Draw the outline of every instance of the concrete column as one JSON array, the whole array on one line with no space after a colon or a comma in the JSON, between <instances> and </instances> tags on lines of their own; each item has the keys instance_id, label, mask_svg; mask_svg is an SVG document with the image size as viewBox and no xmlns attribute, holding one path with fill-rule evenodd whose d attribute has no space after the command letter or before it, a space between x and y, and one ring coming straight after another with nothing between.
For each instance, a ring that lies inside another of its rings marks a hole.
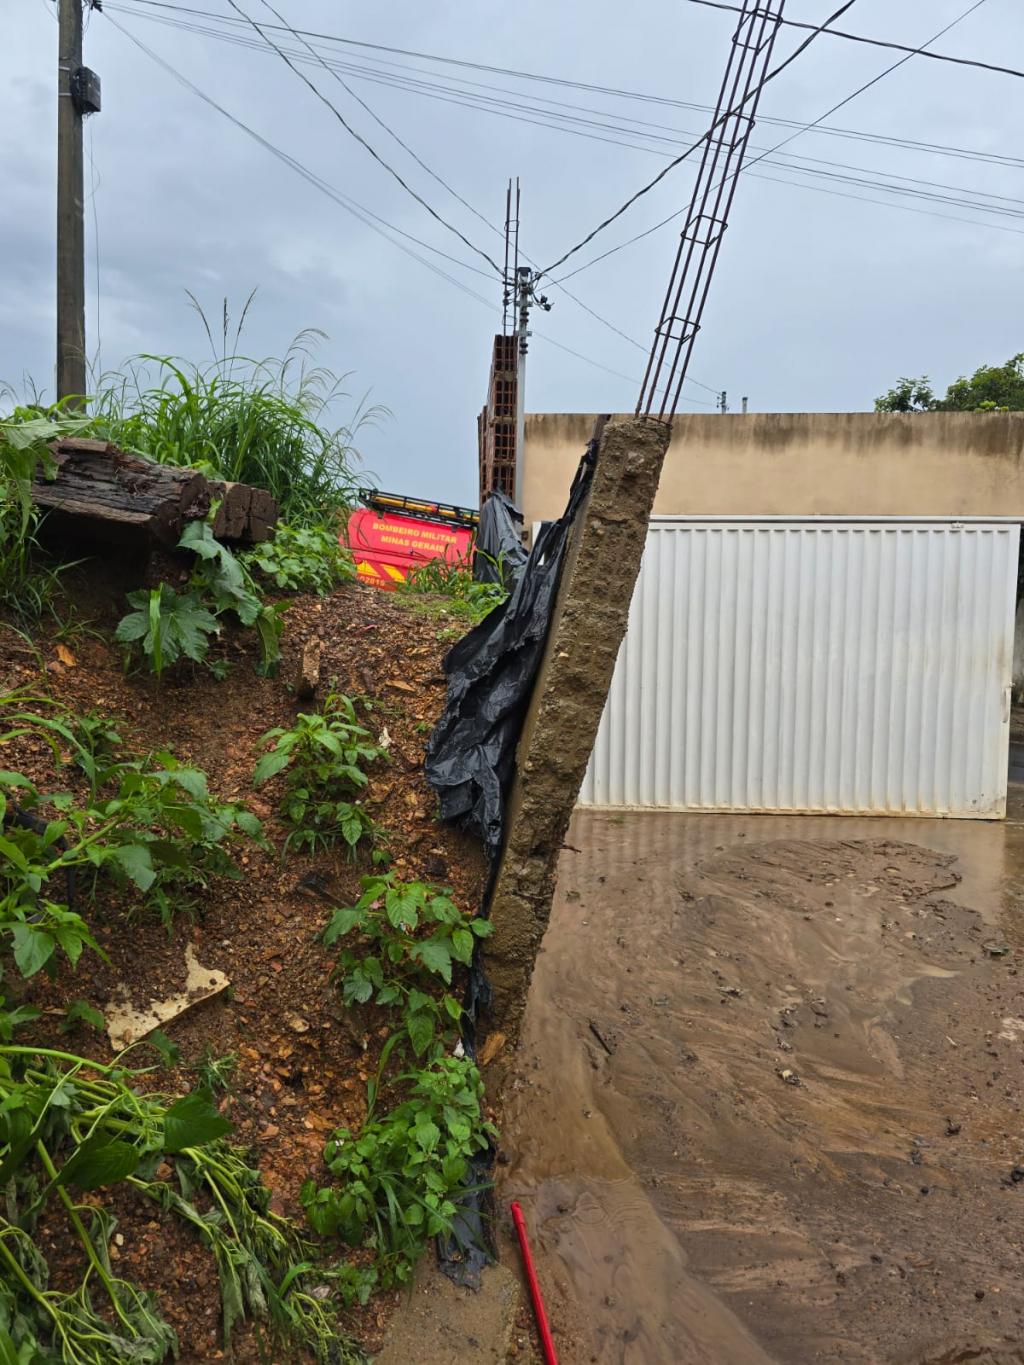
<instances>
[{"instance_id":1,"label":"concrete column","mask_svg":"<svg viewBox=\"0 0 1024 1365\"><path fill-rule=\"evenodd\" d=\"M623 636L670 432L663 423L619 418L605 425L588 499L578 514L567 553L547 645L517 753L517 772L509 803L508 833L491 903L492 937L486 941L486 966L494 991L491 1020L493 1034L516 1041L534 964L549 917L558 855L590 756ZM485 1051L493 1058L501 1046L496 1035Z\"/></svg>"}]
</instances>

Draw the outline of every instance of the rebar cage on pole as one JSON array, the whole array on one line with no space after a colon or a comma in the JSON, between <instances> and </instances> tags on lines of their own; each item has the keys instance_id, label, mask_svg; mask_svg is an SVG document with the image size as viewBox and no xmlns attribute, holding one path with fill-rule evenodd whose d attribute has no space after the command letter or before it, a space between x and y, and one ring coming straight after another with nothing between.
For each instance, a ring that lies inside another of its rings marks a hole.
<instances>
[{"instance_id":1,"label":"rebar cage on pole","mask_svg":"<svg viewBox=\"0 0 1024 1365\"><path fill-rule=\"evenodd\" d=\"M636 409L637 415L670 422L676 411L726 228L738 178L755 121L757 107L782 19L785 0L771 0L764 4L746 0L736 30L712 125L705 139L699 172L685 220Z\"/></svg>"}]
</instances>

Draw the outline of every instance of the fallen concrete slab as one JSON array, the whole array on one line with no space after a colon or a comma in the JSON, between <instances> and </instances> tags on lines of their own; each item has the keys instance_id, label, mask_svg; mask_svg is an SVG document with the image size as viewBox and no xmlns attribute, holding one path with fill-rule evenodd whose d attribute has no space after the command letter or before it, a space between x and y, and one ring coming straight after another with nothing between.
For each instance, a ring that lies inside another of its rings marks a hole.
<instances>
[{"instance_id":1,"label":"fallen concrete slab","mask_svg":"<svg viewBox=\"0 0 1024 1365\"><path fill-rule=\"evenodd\" d=\"M493 991L491 1025L515 1044L536 957L548 922L558 856L591 753L623 637L670 431L665 424L637 419L614 419L602 428L591 489L574 522L547 642L517 752L515 781L508 801L506 841L491 900L490 915L495 932L486 944L485 959Z\"/></svg>"}]
</instances>

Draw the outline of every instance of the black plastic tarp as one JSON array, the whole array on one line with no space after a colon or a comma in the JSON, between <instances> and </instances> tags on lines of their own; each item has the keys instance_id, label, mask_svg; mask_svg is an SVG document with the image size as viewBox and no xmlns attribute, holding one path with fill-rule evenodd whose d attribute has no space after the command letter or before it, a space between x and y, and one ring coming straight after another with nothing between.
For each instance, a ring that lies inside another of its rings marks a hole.
<instances>
[{"instance_id":1,"label":"black plastic tarp","mask_svg":"<svg viewBox=\"0 0 1024 1365\"><path fill-rule=\"evenodd\" d=\"M473 563L473 576L476 582L502 583L508 591L512 591L526 565L528 556L521 538L523 518L510 499L500 491L496 490L488 495L481 509Z\"/></svg>"},{"instance_id":2,"label":"black plastic tarp","mask_svg":"<svg viewBox=\"0 0 1024 1365\"><path fill-rule=\"evenodd\" d=\"M487 915L505 832L505 815L516 750L546 642L569 534L592 477L597 444L592 440L578 468L565 513L559 521L545 524L519 573L510 597L450 650L443 663L448 682L446 706L427 746L425 770L440 802L441 818L479 836L492 866L480 913ZM479 1289L482 1269L496 1254L491 1232L494 1216L491 1182L495 1153L490 1148L474 1157L464 1190L457 1198L450 1236L438 1238L438 1260L443 1273L460 1285ZM489 1007L490 992L478 941L465 993L461 1045L466 1055L475 1058L478 1016ZM493 495L484 508L495 502L495 521L519 515L503 495Z\"/></svg>"},{"instance_id":3,"label":"black plastic tarp","mask_svg":"<svg viewBox=\"0 0 1024 1365\"><path fill-rule=\"evenodd\" d=\"M443 663L448 682L446 706L426 748L426 775L439 798L441 818L479 836L492 863L497 859L503 843L506 799L513 772L515 752L546 640L569 532L592 477L594 450L591 442L577 472L564 515L557 521L543 526L510 597L450 650Z\"/></svg>"}]
</instances>

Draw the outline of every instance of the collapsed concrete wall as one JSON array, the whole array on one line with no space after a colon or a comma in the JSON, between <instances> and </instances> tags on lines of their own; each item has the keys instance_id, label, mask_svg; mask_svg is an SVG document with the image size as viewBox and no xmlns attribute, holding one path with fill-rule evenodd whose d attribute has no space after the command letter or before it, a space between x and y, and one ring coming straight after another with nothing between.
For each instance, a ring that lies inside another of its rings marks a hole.
<instances>
[{"instance_id":1,"label":"collapsed concrete wall","mask_svg":"<svg viewBox=\"0 0 1024 1365\"><path fill-rule=\"evenodd\" d=\"M577 516L563 571L548 640L517 753L516 776L509 803L506 841L491 900L492 937L487 941L486 964L493 990L492 1027L510 1041L517 1037L533 966L549 917L557 859L589 759L622 639L646 538L647 527L669 439L667 426L632 418L611 420L604 428L589 497Z\"/></svg>"}]
</instances>

